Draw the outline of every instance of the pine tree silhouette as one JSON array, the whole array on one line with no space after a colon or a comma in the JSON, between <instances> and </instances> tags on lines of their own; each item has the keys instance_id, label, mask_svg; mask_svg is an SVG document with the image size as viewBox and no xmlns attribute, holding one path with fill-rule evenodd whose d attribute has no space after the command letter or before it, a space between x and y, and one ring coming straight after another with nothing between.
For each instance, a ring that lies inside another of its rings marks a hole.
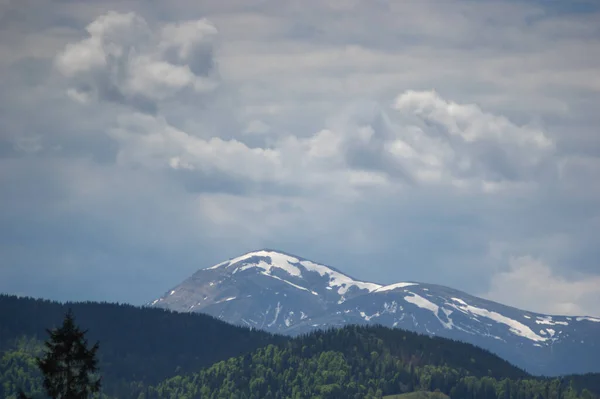
<instances>
[{"instance_id":1,"label":"pine tree silhouette","mask_svg":"<svg viewBox=\"0 0 600 399\"><path fill-rule=\"evenodd\" d=\"M101 380L98 374L98 361L96 357L99 346L98 342L89 349L85 336L88 331L83 331L76 325L72 311L69 309L61 327L53 330L46 330L50 336L45 343L46 351L45 355L37 360L37 364L44 377L44 387L48 395L54 399L87 399L91 394L99 392L101 385Z\"/></svg>"}]
</instances>

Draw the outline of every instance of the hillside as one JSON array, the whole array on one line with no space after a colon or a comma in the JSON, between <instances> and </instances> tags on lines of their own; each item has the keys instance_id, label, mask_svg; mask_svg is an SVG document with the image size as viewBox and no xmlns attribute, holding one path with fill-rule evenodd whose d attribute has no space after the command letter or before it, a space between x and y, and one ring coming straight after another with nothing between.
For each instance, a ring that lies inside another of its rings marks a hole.
<instances>
[{"instance_id":1,"label":"hillside","mask_svg":"<svg viewBox=\"0 0 600 399\"><path fill-rule=\"evenodd\" d=\"M36 351L36 342L47 338L46 329L60 324L68 308L72 308L80 326L88 331L89 342L101 341L100 364L108 392L115 391L117 386L134 382L153 384L179 373L191 372L214 363L284 339L268 333L230 325L207 315L195 314L181 314L163 310L105 303L71 303L65 304L43 300L0 295L0 352L17 351L11 355L27 363L28 354ZM34 340L22 343L25 337Z\"/></svg>"},{"instance_id":2,"label":"hillside","mask_svg":"<svg viewBox=\"0 0 600 399\"><path fill-rule=\"evenodd\" d=\"M244 398L251 399L274 398L340 398L371 399L421 390L441 392L453 398L504 399L592 398L596 396L570 384L568 380L534 378L488 352L470 345L445 339L428 337L409 332L377 326L373 327L350 326L341 329L318 332L300 337L278 346L271 345L247 355L221 362L190 376L173 378L148 391L146 398Z\"/></svg>"}]
</instances>

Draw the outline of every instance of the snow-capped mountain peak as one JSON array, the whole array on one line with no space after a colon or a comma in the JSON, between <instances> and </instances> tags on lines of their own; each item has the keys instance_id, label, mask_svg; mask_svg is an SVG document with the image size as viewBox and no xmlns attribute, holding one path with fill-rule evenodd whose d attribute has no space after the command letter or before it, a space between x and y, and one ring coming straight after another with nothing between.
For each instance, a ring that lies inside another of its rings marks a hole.
<instances>
[{"instance_id":1,"label":"snow-capped mountain peak","mask_svg":"<svg viewBox=\"0 0 600 399\"><path fill-rule=\"evenodd\" d=\"M226 261L209 268L209 270L221 268L234 268L233 273L255 267L260 268L268 272L273 268L278 268L293 276L301 276L301 271L296 265L300 263L300 259L289 255L274 251L268 250L260 250L247 253L241 256Z\"/></svg>"},{"instance_id":2,"label":"snow-capped mountain peak","mask_svg":"<svg viewBox=\"0 0 600 399\"><path fill-rule=\"evenodd\" d=\"M293 255L262 248L199 271L149 305L178 311L207 313L229 322L279 333L300 334L314 329L346 325L375 323L470 342L495 352L512 362L530 371L545 374L600 372L600 342L600 319L587 316L574 317L543 315L517 309L472 296L447 287L416 282L402 282L386 285L357 280L334 268Z\"/></svg>"},{"instance_id":3,"label":"snow-capped mountain peak","mask_svg":"<svg viewBox=\"0 0 600 399\"><path fill-rule=\"evenodd\" d=\"M356 280L330 267L312 262L295 256L272 250L265 249L257 251L254 251L218 264L207 269L212 270L224 268L232 274L252 269L257 270L266 275L271 276L278 276L279 280L278 272L282 272L292 277L305 280L309 274L316 273L320 276L326 278L329 289L334 289L340 295L344 295L353 287L362 290L366 290L370 292L381 288L381 285L373 283L365 282ZM291 281L282 280L293 285L298 285ZM297 287L307 289L306 287L299 286Z\"/></svg>"}]
</instances>

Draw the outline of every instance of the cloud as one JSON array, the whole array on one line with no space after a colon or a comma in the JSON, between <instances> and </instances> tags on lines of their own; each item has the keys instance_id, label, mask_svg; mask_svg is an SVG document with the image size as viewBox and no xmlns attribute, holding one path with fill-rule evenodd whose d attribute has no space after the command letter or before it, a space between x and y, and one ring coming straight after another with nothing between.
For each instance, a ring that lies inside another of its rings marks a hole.
<instances>
[{"instance_id":1,"label":"cloud","mask_svg":"<svg viewBox=\"0 0 600 399\"><path fill-rule=\"evenodd\" d=\"M378 170L390 176L397 176L409 183L445 185L458 189L475 187L487 191L520 183L536 183L546 174L554 175L555 166L551 159L554 149L554 143L543 131L527 126L520 126L503 117L482 111L476 104L458 104L444 99L435 91L417 91L409 90L397 96L391 110L381 109L377 106L354 108L340 118L336 118L331 127L318 133L310 139L321 156L333 158L342 154L348 167L361 170Z\"/></svg>"},{"instance_id":2,"label":"cloud","mask_svg":"<svg viewBox=\"0 0 600 399\"><path fill-rule=\"evenodd\" d=\"M473 189L488 192L518 187L518 183L537 183L536 175L544 172L543 168L555 167L548 160L553 150L553 143L539 130L513 124L506 118L483 112L479 107L448 102L434 92L407 91L398 97L393 107L398 113L359 103L331 119L330 125L309 137L281 136L268 147L252 147L234 138L228 140L217 137L203 138L171 126L164 117L139 114L123 115L109 135L119 143L118 161L125 165L143 166L153 169L173 169L211 174L216 173L236 179L244 179L250 184L270 183L281 186L283 191L294 186L302 190L352 190L356 187L366 186L385 188L394 185L435 184L444 185L451 189Z\"/></svg>"},{"instance_id":3,"label":"cloud","mask_svg":"<svg viewBox=\"0 0 600 399\"><path fill-rule=\"evenodd\" d=\"M279 151L260 148L251 148L236 140L226 140L216 137L206 140L186 133L171 126L163 118L137 114L120 118L119 126L111 131L110 135L120 143L120 148L118 160L121 164L141 166L153 169L198 170L206 172L216 172L223 173L231 177L247 178L256 182L280 179L283 171Z\"/></svg>"},{"instance_id":4,"label":"cloud","mask_svg":"<svg viewBox=\"0 0 600 399\"><path fill-rule=\"evenodd\" d=\"M214 75L213 44L218 30L206 19L162 25L157 31L152 29L143 18L133 13L119 13L111 11L99 17L86 27L89 37L68 45L56 58L56 66L63 75L71 80L74 86L69 91L70 96L79 101L92 96L98 100L126 104L145 112L156 112L156 102L172 98L177 94L186 91L204 93L214 90L218 84L218 78Z\"/></svg>"},{"instance_id":5,"label":"cloud","mask_svg":"<svg viewBox=\"0 0 600 399\"><path fill-rule=\"evenodd\" d=\"M585 315L597 315L597 305L600 300L600 294L597 289L600 285L600 276L588 276L582 275L569 279L555 274L550 267L538 259L527 256L510 258L509 269L493 276L490 289L485 296L491 299L506 304L518 307L522 307L526 305L526 309L548 314Z\"/></svg>"},{"instance_id":6,"label":"cloud","mask_svg":"<svg viewBox=\"0 0 600 399\"><path fill-rule=\"evenodd\" d=\"M366 1L253 2L117 2L92 0L79 3L41 2L33 13L14 2L6 10L0 30L0 167L0 251L8 266L0 269L0 290L65 299L106 299L142 303L197 269L257 247L274 247L336 266L360 278L386 283L407 279L444 284L475 294L490 292L503 301L499 286L526 281L525 272L538 273L558 289L598 276L598 176L600 154L597 71L600 66L597 8L585 13L548 3L471 1L378 3ZM518 307L590 312L598 301L592 294L576 297L565 294L551 308L524 296L513 301Z\"/></svg>"},{"instance_id":7,"label":"cloud","mask_svg":"<svg viewBox=\"0 0 600 399\"><path fill-rule=\"evenodd\" d=\"M391 149L401 157L414 159L420 161L420 172L423 177L435 177L447 174L457 182L478 177L488 187L498 183L538 180L540 174L554 166L549 161L554 149L554 143L541 130L527 126L519 126L504 117L482 111L480 107L474 104L459 104L443 99L434 91L421 92L408 91L396 98L394 108L410 117L417 117L419 124L406 136L406 141L401 139L393 142Z\"/></svg>"}]
</instances>

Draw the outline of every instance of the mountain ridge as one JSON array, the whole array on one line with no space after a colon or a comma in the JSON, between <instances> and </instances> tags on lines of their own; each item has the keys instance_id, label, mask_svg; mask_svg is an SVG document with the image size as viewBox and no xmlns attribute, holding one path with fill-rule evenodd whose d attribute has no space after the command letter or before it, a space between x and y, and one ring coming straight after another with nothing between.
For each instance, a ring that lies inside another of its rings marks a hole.
<instances>
[{"instance_id":1,"label":"mountain ridge","mask_svg":"<svg viewBox=\"0 0 600 399\"><path fill-rule=\"evenodd\" d=\"M596 337L600 335L600 319L590 316L558 316L526 311L478 297L441 285L405 281L386 285L355 279L337 269L297 256L270 249L249 252L199 271L148 305L177 311L206 313L228 322L288 335L297 335L319 329L355 324L377 324L460 340L481 346L536 374L553 375L600 371L600 346ZM575 356L576 360L568 360L567 356Z\"/></svg>"}]
</instances>

